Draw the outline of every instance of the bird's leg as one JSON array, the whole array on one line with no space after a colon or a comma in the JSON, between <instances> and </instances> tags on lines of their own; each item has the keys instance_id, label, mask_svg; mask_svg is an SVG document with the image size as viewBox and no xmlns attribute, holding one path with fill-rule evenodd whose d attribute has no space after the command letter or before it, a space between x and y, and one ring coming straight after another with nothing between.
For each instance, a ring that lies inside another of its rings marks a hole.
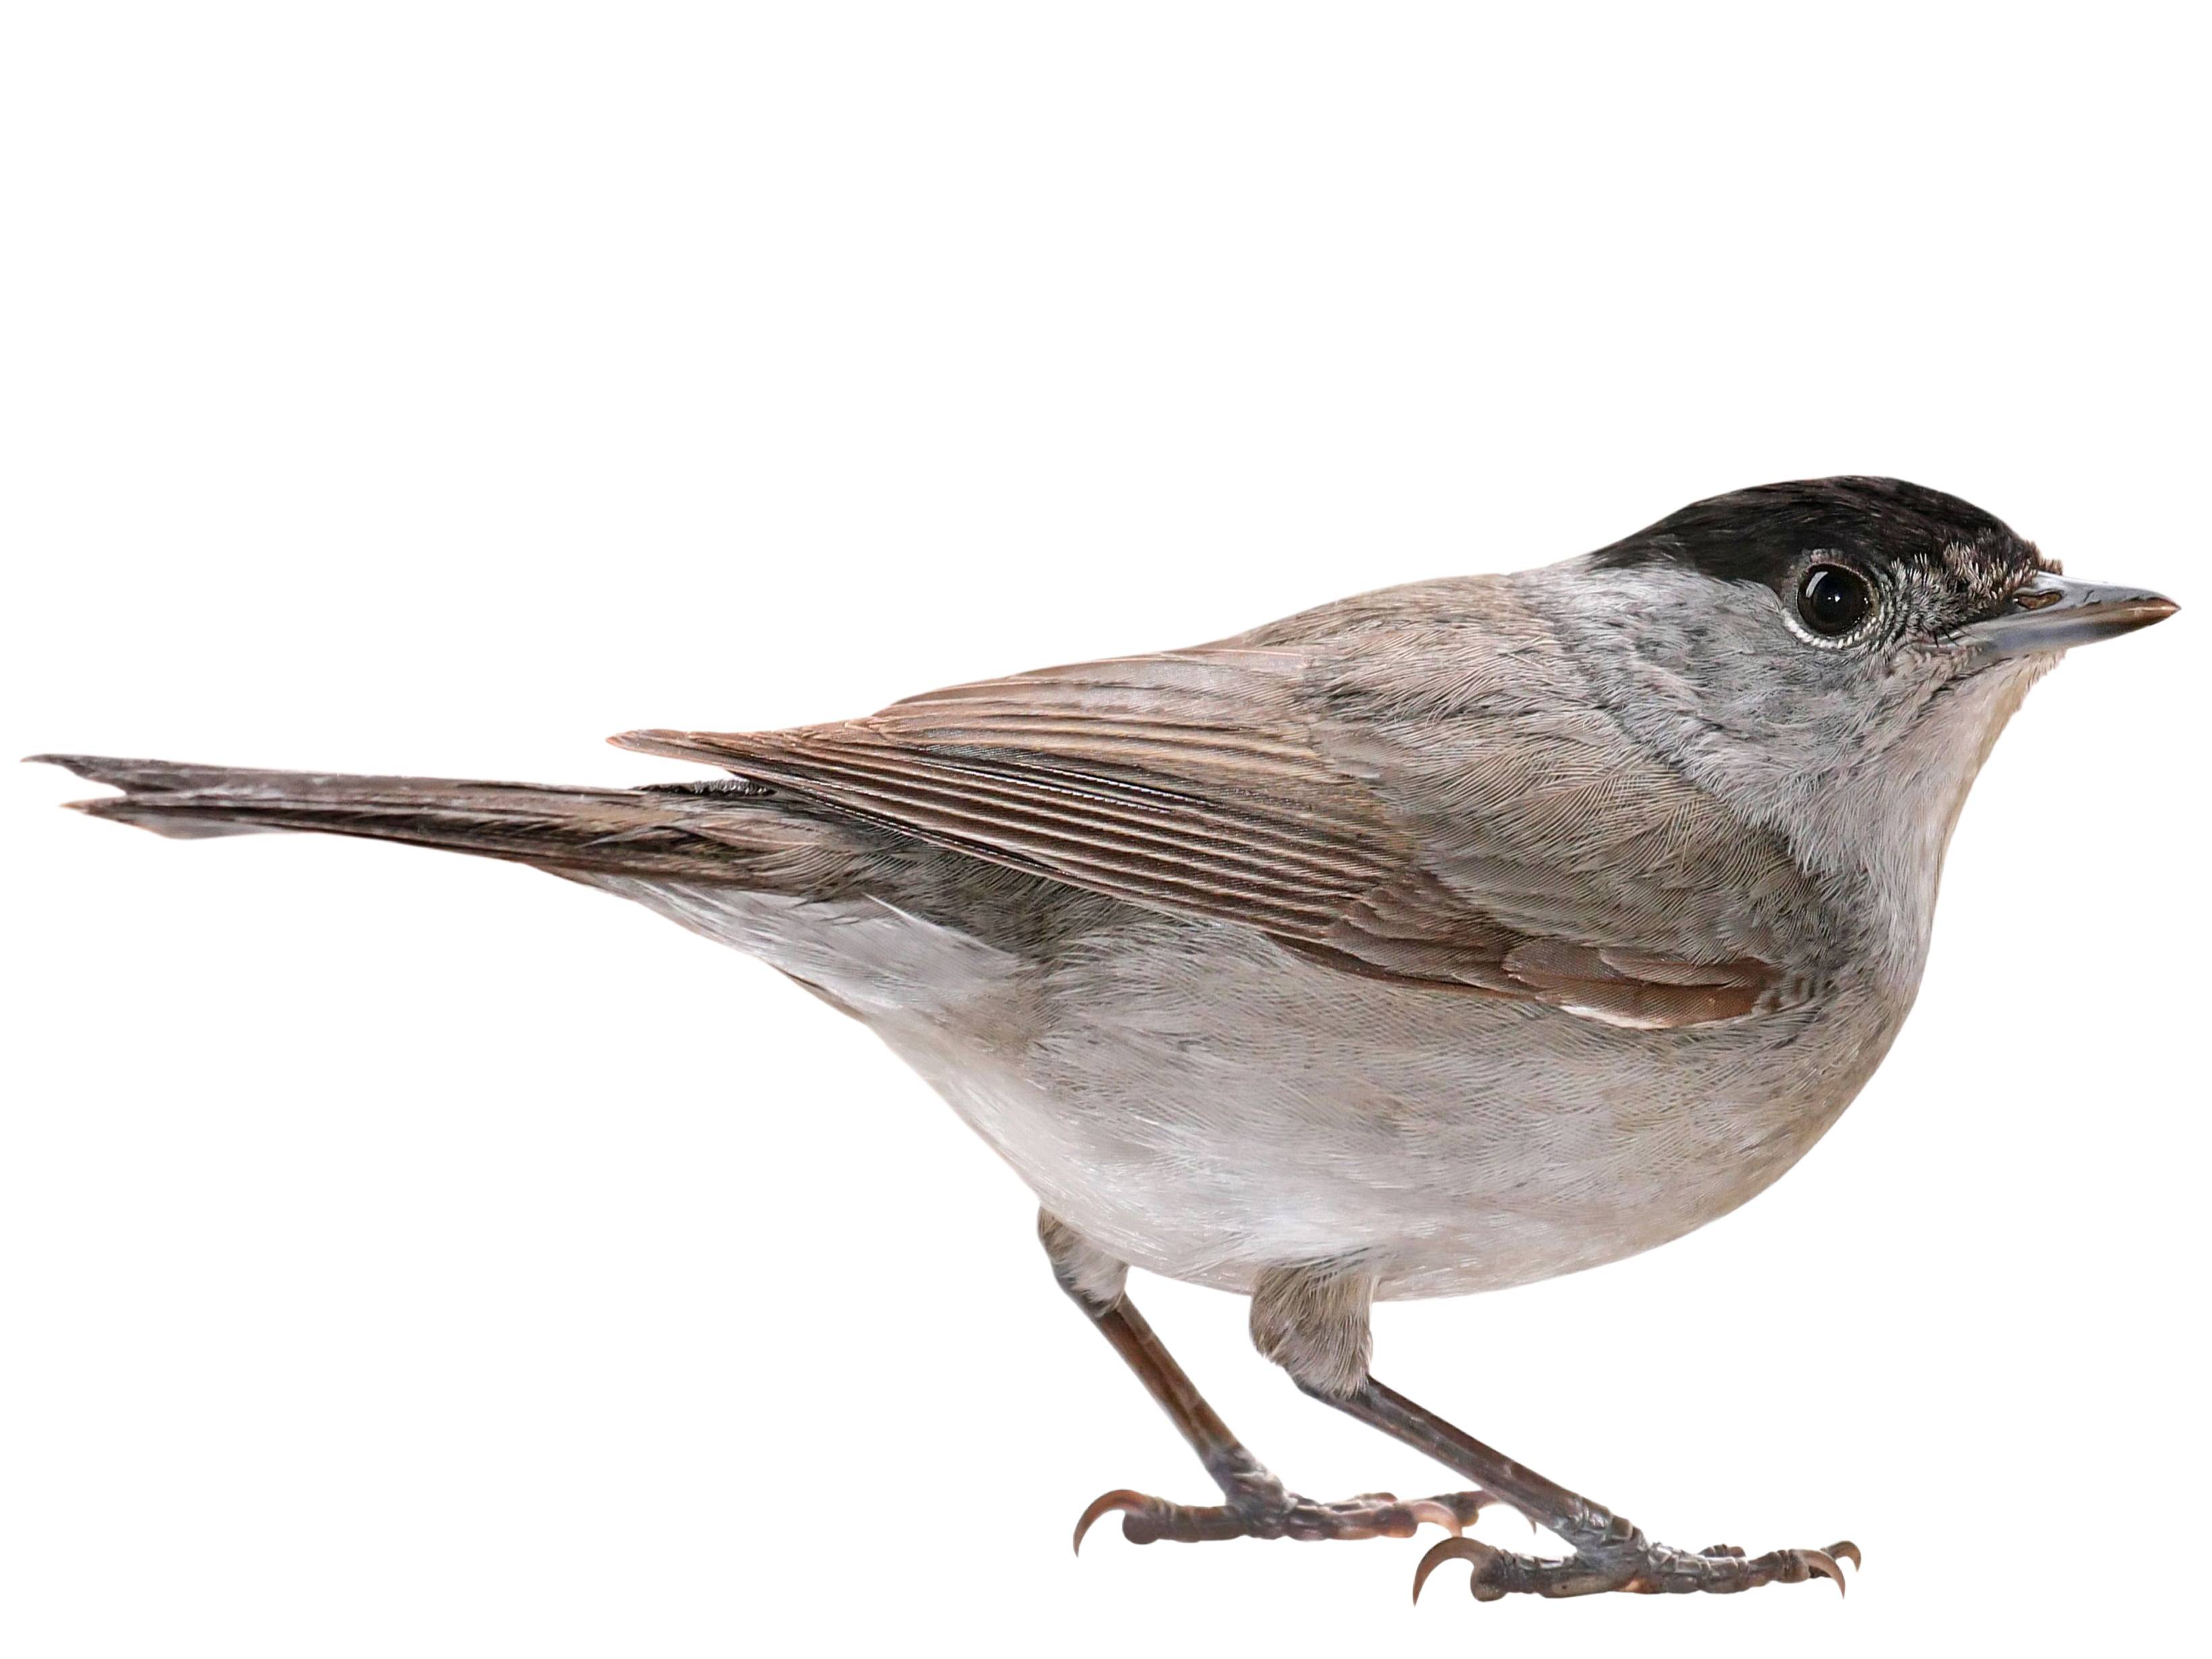
<instances>
[{"instance_id":1,"label":"bird's leg","mask_svg":"<svg viewBox=\"0 0 2212 1659\"><path fill-rule=\"evenodd\" d=\"M1519 1554L1465 1538L1449 1539L1431 1550L1416 1569L1415 1596L1431 1571L1445 1560L1462 1558L1474 1564L1470 1589L1478 1600L1493 1600L1512 1593L1566 1596L1613 1591L1646 1593L1731 1593L1772 1583L1798 1583L1820 1577L1845 1586L1838 1557L1859 1564L1860 1552L1846 1540L1821 1549L1780 1549L1752 1558L1729 1546L1692 1553L1649 1540L1629 1521L1518 1464L1369 1376L1349 1393L1335 1396L1310 1387L1306 1391L1436 1458L1461 1474L1480 1480L1499 1498L1564 1540L1575 1553L1558 1560Z\"/></svg>"},{"instance_id":2,"label":"bird's leg","mask_svg":"<svg viewBox=\"0 0 2212 1659\"><path fill-rule=\"evenodd\" d=\"M1382 1492L1338 1503L1317 1503L1293 1493L1243 1445L1204 1399L1125 1294L1126 1267L1085 1242L1048 1214L1040 1215L1040 1233L1060 1285L1117 1351L1177 1427L1222 1491L1225 1502L1212 1506L1180 1504L1128 1490L1109 1491L1092 1503L1079 1519L1073 1534L1078 1549L1087 1529L1103 1515L1119 1510L1124 1536L1139 1544L1161 1540L1196 1541L1238 1537L1337 1539L1414 1535L1422 1522L1432 1522L1456 1535L1474 1522L1488 1494L1466 1492L1407 1503Z\"/></svg>"},{"instance_id":3,"label":"bird's leg","mask_svg":"<svg viewBox=\"0 0 2212 1659\"><path fill-rule=\"evenodd\" d=\"M1510 1459L1375 1380L1368 1370L1368 1279L1344 1263L1275 1270L1262 1276L1253 1299L1253 1332L1261 1350L1285 1367L1303 1390L1432 1457L1567 1542L1573 1555L1555 1559L1516 1553L1460 1536L1431 1547L1416 1571L1414 1593L1442 1561L1464 1558L1474 1564L1473 1594L1482 1601L1518 1592L1561 1597L1612 1591L1648 1593L1728 1592L1824 1577L1844 1587L1838 1557L1858 1563L1859 1552L1847 1541L1817 1549L1777 1550L1754 1558L1723 1546L1694 1554L1650 1540L1634 1524Z\"/></svg>"}]
</instances>

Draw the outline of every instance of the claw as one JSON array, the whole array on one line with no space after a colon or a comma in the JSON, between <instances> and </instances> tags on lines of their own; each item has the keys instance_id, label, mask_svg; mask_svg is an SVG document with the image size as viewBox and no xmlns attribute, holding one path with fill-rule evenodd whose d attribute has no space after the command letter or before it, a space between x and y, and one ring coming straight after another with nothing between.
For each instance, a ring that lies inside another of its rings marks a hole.
<instances>
[{"instance_id":1,"label":"claw","mask_svg":"<svg viewBox=\"0 0 2212 1659\"><path fill-rule=\"evenodd\" d=\"M1854 1543L1847 1540L1837 1542L1829 1547L1827 1553L1833 1558L1850 1560L1854 1567L1863 1569L1860 1549Z\"/></svg>"},{"instance_id":2,"label":"claw","mask_svg":"<svg viewBox=\"0 0 2212 1659\"><path fill-rule=\"evenodd\" d=\"M1799 1552L1810 1574L1830 1579L1838 1585L1839 1595L1848 1594L1844 1575L1836 1559L1826 1552L1809 1549Z\"/></svg>"},{"instance_id":3,"label":"claw","mask_svg":"<svg viewBox=\"0 0 2212 1659\"><path fill-rule=\"evenodd\" d=\"M1407 1515L1411 1516L1416 1527L1422 1522L1431 1522L1456 1536L1462 1534L1466 1523L1456 1510L1448 1504L1431 1499L1413 1501L1402 1506Z\"/></svg>"},{"instance_id":4,"label":"claw","mask_svg":"<svg viewBox=\"0 0 2212 1659\"><path fill-rule=\"evenodd\" d=\"M1486 1564L1497 1557L1498 1551L1478 1540L1456 1535L1438 1542L1427 1552L1417 1567L1412 1589L1413 1599L1417 1604L1423 1588L1431 1572L1447 1559L1465 1559L1475 1565L1469 1588L1478 1600L1495 1599L1500 1591L1484 1595Z\"/></svg>"},{"instance_id":5,"label":"claw","mask_svg":"<svg viewBox=\"0 0 2212 1659\"><path fill-rule=\"evenodd\" d=\"M1141 1508L1150 1501L1146 1495L1128 1489L1117 1489L1105 1492L1093 1501L1082 1514L1075 1526L1073 1541L1073 1551L1079 1555L1080 1547L1088 1530L1102 1516L1115 1510L1129 1511Z\"/></svg>"}]
</instances>

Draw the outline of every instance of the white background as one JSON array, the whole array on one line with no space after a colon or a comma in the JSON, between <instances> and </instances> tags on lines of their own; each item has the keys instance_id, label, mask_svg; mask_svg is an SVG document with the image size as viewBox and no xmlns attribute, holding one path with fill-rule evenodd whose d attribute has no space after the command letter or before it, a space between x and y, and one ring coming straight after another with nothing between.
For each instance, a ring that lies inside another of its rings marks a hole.
<instances>
[{"instance_id":1,"label":"white background","mask_svg":"<svg viewBox=\"0 0 2212 1659\"><path fill-rule=\"evenodd\" d=\"M1665 1251L1565 1282L1380 1313L1378 1371L1483 1436L1686 1546L1862 1543L1863 1577L1726 1601L1472 1604L1455 1569L1407 1610L1414 1543L1066 1548L1075 1512L1108 1486L1209 1494L1170 1428L1049 1283L1018 1182L867 1036L763 969L606 898L520 869L324 839L173 844L52 810L85 788L44 768L5 772L6 1110L0 1199L0 1646L11 1655L709 1655L766 1651L1811 1653L2173 1650L2204 1607L2203 879L2206 56L2175 9L2030 22L2026 9L1552 9L1537 23L1450 7L1153 7L15 6L0 39L4 749L618 783L684 773L597 743L632 726L760 726L850 714L959 678L1212 637L1348 590L1579 552L1715 489L1839 470L1899 473L1987 505L2082 575L2163 587L2197 611L2072 660L2030 698L1963 817L1918 1015L1853 1112L1772 1194ZM1244 1346L1241 1302L1139 1279L1135 1294L1253 1446L1314 1495L1445 1487L1443 1472L1302 1399Z\"/></svg>"}]
</instances>

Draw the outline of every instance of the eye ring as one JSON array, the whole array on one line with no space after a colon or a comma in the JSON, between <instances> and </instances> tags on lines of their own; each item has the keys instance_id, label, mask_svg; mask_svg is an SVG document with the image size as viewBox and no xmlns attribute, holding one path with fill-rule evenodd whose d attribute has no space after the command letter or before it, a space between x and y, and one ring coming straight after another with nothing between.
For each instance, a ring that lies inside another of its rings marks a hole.
<instances>
[{"instance_id":1,"label":"eye ring","mask_svg":"<svg viewBox=\"0 0 2212 1659\"><path fill-rule=\"evenodd\" d=\"M1796 599L1797 612L1807 629L1823 640L1838 640L1855 633L1874 612L1876 600L1873 585L1865 575L1846 565L1823 560L1808 567L1799 581Z\"/></svg>"}]
</instances>

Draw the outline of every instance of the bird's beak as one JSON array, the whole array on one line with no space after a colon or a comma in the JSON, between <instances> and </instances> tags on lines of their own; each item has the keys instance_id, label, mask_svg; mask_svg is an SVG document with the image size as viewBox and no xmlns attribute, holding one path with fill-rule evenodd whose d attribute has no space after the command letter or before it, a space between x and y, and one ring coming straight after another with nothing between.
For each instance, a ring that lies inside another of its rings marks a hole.
<instances>
[{"instance_id":1,"label":"bird's beak","mask_svg":"<svg viewBox=\"0 0 2212 1659\"><path fill-rule=\"evenodd\" d=\"M2027 653L2053 653L2126 633L2162 620L2179 609L2170 599L2144 590L2096 585L2043 573L2017 591L2000 614L1963 628L1962 636L1984 663Z\"/></svg>"}]
</instances>

